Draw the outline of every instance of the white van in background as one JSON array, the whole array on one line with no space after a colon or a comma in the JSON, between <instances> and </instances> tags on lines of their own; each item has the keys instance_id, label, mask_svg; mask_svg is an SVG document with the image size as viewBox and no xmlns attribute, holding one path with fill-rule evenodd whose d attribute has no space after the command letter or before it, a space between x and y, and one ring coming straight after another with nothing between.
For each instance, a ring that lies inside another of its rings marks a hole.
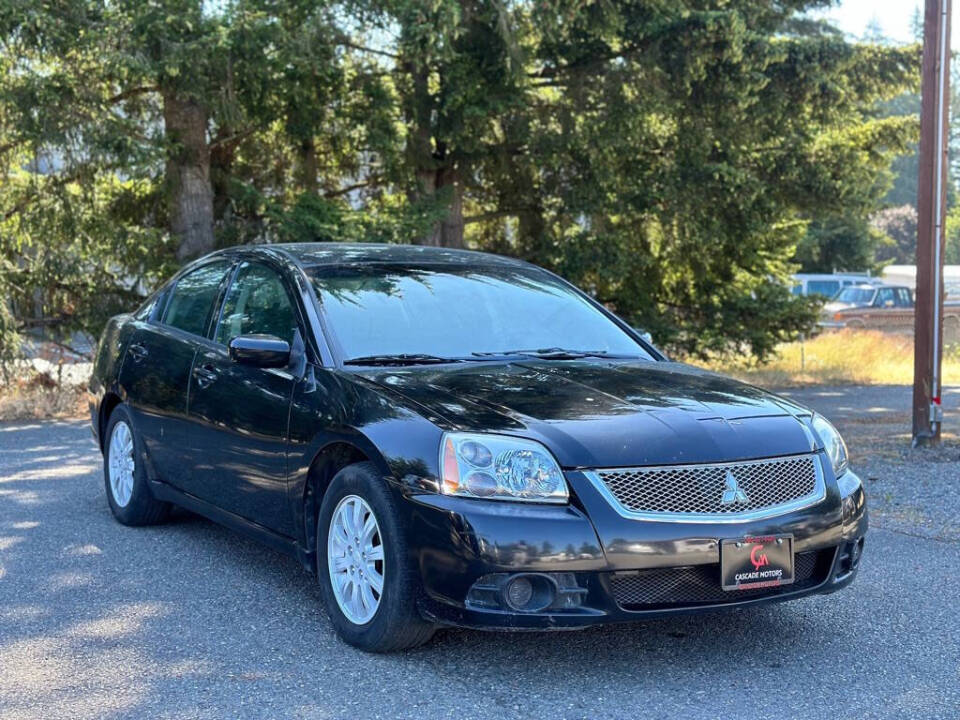
<instances>
[{"instance_id":1,"label":"white van in background","mask_svg":"<svg viewBox=\"0 0 960 720\"><path fill-rule=\"evenodd\" d=\"M792 289L793 295L819 295L830 299L843 288L854 285L871 284L882 284L882 279L870 277L869 272L861 273L799 273L792 276L794 283Z\"/></svg>"},{"instance_id":2,"label":"white van in background","mask_svg":"<svg viewBox=\"0 0 960 720\"><path fill-rule=\"evenodd\" d=\"M883 268L882 274L885 282L891 284L903 284L915 290L916 284L916 265L890 265ZM943 270L943 280L947 301L960 301L960 265L945 264Z\"/></svg>"}]
</instances>

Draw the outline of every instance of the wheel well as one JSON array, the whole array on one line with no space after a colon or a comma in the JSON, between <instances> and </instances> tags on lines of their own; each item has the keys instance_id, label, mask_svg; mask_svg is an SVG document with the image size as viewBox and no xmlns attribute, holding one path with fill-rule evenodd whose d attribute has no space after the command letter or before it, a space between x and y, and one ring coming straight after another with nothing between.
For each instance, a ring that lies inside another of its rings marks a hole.
<instances>
[{"instance_id":1,"label":"wheel well","mask_svg":"<svg viewBox=\"0 0 960 720\"><path fill-rule=\"evenodd\" d=\"M98 438L101 451L103 450L104 444L104 433L106 425L113 410L121 401L120 397L116 394L111 392L106 394L100 404L98 419Z\"/></svg>"},{"instance_id":2,"label":"wheel well","mask_svg":"<svg viewBox=\"0 0 960 720\"><path fill-rule=\"evenodd\" d=\"M344 442L337 442L323 447L313 460L309 469L304 489L303 506L303 515L305 542L305 550L312 557L316 544L316 520L326 491L335 475L343 468L356 463L369 460L366 454L354 445Z\"/></svg>"}]
</instances>

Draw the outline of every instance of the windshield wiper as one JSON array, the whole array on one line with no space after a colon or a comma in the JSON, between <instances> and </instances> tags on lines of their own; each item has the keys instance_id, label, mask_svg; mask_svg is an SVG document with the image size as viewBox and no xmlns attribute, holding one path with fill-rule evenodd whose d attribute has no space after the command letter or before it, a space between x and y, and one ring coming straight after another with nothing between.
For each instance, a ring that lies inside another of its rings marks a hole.
<instances>
[{"instance_id":1,"label":"windshield wiper","mask_svg":"<svg viewBox=\"0 0 960 720\"><path fill-rule=\"evenodd\" d=\"M631 355L615 354L600 350L574 350L557 347L535 349L521 349L496 352L475 352L471 354L477 357L510 356L517 355L531 356L539 359L558 360L567 360L591 357L621 359L639 357Z\"/></svg>"},{"instance_id":2,"label":"windshield wiper","mask_svg":"<svg viewBox=\"0 0 960 720\"><path fill-rule=\"evenodd\" d=\"M436 364L462 362L459 358L449 358L426 354L404 354L390 354L363 356L348 359L344 361L345 365L390 366Z\"/></svg>"}]
</instances>

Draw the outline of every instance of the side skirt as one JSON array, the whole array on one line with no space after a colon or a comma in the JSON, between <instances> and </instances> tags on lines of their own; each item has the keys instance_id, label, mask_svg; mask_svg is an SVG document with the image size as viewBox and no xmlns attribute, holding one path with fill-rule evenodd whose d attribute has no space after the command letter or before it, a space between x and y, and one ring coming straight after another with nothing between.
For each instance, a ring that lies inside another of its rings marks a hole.
<instances>
[{"instance_id":1,"label":"side skirt","mask_svg":"<svg viewBox=\"0 0 960 720\"><path fill-rule=\"evenodd\" d=\"M155 498L168 502L205 517L245 536L258 541L280 552L299 560L309 572L315 572L311 553L307 553L297 541L214 505L193 495L181 491L161 481L149 480L150 488Z\"/></svg>"}]
</instances>

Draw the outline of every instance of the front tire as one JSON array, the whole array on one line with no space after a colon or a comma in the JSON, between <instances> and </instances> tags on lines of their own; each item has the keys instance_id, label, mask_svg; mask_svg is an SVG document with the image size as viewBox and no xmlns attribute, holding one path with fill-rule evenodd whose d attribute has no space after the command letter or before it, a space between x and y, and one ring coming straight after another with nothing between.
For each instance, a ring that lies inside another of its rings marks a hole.
<instances>
[{"instance_id":1,"label":"front tire","mask_svg":"<svg viewBox=\"0 0 960 720\"><path fill-rule=\"evenodd\" d=\"M317 575L324 601L335 630L348 643L366 652L390 652L416 647L428 641L434 633L434 626L422 619L416 609L419 581L416 570L409 559L406 529L402 524L395 499L370 462L347 466L334 477L323 499L316 526Z\"/></svg>"},{"instance_id":2,"label":"front tire","mask_svg":"<svg viewBox=\"0 0 960 720\"><path fill-rule=\"evenodd\" d=\"M107 500L112 513L118 522L130 526L139 526L156 524L165 520L169 513L169 505L154 498L150 490L143 464L142 446L133 425L129 411L124 405L118 405L111 413L105 430L104 451L104 475Z\"/></svg>"}]
</instances>

